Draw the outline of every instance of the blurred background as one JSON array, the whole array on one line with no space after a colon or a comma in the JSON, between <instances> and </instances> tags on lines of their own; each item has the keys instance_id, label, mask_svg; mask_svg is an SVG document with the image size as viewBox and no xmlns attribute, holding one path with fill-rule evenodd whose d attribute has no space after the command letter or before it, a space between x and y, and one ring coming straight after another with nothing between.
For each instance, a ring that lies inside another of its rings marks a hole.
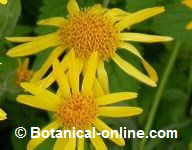
<instances>
[{"instance_id":1,"label":"blurred background","mask_svg":"<svg viewBox=\"0 0 192 150\"><path fill-rule=\"evenodd\" d=\"M125 126L130 129L145 129L147 123L151 117L151 112L154 108L154 103L159 101L157 109L151 129L178 129L178 139L148 139L143 150L192 150L192 31L185 29L186 25L192 20L192 10L182 4L180 0L110 0L108 6L110 8L120 8L126 11L131 12L150 7L159 6L166 6L166 12L153 18L132 27L131 32L137 32L171 36L175 39L173 42L152 44L134 43L143 55L154 67L158 73L160 78L159 87L152 88L140 83L128 76L112 62L106 63L107 70L109 75L111 92L124 91L134 91L139 93L139 97L135 100L119 104L122 105L130 105L143 107L144 111L142 115L129 119L107 119L107 122L112 128L117 129L121 126ZM15 128L21 126L28 128L32 126L45 126L49 121L49 116L46 112L22 105L17 103L15 99L18 94L23 92L17 83L17 70L19 66L19 62L24 59L10 58L5 55L8 49L16 45L6 41L3 37L10 36L34 36L52 32L55 28L37 26L36 23L40 19L57 16L66 16L67 12L66 7L68 0L10 0L7 6L0 6L0 62L3 62L0 66L0 107L4 109L8 115L8 119L0 122L0 144L1 150L25 150L27 142L30 138L17 139L14 134ZM121 148L106 140L109 150L139 150L139 146L142 141L141 139L128 139L125 147ZM42 64L47 57L51 49L35 56L31 56L29 66L30 70L37 70ZM139 68L142 69L139 59L120 50L119 51L120 55L132 63ZM91 6L97 3L103 4L103 0L78 0L80 6L85 7ZM55 140L50 139L39 146L36 150L51 150ZM86 150L94 149L88 144Z\"/></svg>"}]
</instances>

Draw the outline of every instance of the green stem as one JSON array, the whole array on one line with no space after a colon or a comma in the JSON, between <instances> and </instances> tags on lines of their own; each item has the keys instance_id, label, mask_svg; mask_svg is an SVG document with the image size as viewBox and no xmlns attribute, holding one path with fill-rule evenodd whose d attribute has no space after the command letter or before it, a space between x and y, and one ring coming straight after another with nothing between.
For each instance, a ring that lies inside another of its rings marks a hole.
<instances>
[{"instance_id":1,"label":"green stem","mask_svg":"<svg viewBox=\"0 0 192 150\"><path fill-rule=\"evenodd\" d=\"M106 9L108 7L110 0L104 0L103 3L103 5Z\"/></svg>"},{"instance_id":2,"label":"green stem","mask_svg":"<svg viewBox=\"0 0 192 150\"><path fill-rule=\"evenodd\" d=\"M161 99L163 93L167 82L170 74L174 65L176 59L181 45L181 43L176 43L175 47L171 55L167 66L163 75L159 86L156 93L154 100L154 102L151 108L152 108L150 113L149 116L145 129L145 134L147 135L152 126L156 112ZM140 144L140 150L143 150L145 145L147 141L147 138L143 138Z\"/></svg>"}]
</instances>

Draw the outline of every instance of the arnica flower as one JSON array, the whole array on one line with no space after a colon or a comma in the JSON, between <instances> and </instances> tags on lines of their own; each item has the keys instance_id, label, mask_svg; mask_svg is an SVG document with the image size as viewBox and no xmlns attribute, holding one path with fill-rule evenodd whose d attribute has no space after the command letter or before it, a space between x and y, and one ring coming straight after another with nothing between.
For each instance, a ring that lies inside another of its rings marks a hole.
<instances>
[{"instance_id":1,"label":"arnica flower","mask_svg":"<svg viewBox=\"0 0 192 150\"><path fill-rule=\"evenodd\" d=\"M183 0L182 3L187 6L187 7L192 8L192 0ZM192 28L192 22L190 22L186 27L186 29L191 30Z\"/></svg>"},{"instance_id":2,"label":"arnica flower","mask_svg":"<svg viewBox=\"0 0 192 150\"><path fill-rule=\"evenodd\" d=\"M54 93L32 82L21 83L21 85L26 91L31 93L33 95L20 95L17 97L17 101L24 104L41 109L48 111L53 112L54 118L52 122L46 126L43 130L59 129L63 129L71 130L74 128L78 130L90 130L90 128L95 127L97 130L97 132L104 130L112 131L112 129L102 121L100 117L108 117L112 118L129 117L142 113L142 109L138 107L118 106L111 106L109 105L123 101L132 99L137 97L137 93L131 92L122 92L109 94L105 94L96 79L96 72L97 52L93 52L88 61L87 70L86 68L85 73L80 83L80 80L68 79L67 75L63 72L63 68L57 59L53 62L53 73L55 78L58 85L58 90ZM82 138L58 138L54 146L54 150L73 150L77 149L80 150L84 150L84 145L86 140ZM92 143L96 150L108 150L104 142L101 137L96 134L96 138L90 138L91 143ZM27 147L28 150L31 150L35 148L45 140L44 138L36 138L30 140ZM125 142L123 138L119 137L120 138L115 137L110 139L115 143L120 146L124 146ZM69 80L73 80L70 83Z\"/></svg>"},{"instance_id":3,"label":"arnica flower","mask_svg":"<svg viewBox=\"0 0 192 150\"><path fill-rule=\"evenodd\" d=\"M8 3L8 0L0 0L0 4L5 5Z\"/></svg>"},{"instance_id":4,"label":"arnica flower","mask_svg":"<svg viewBox=\"0 0 192 150\"><path fill-rule=\"evenodd\" d=\"M3 120L7 119L7 115L0 107L0 121Z\"/></svg>"},{"instance_id":5,"label":"arnica flower","mask_svg":"<svg viewBox=\"0 0 192 150\"><path fill-rule=\"evenodd\" d=\"M173 40L171 37L163 36L155 36L146 34L127 32L127 30L133 25L141 22L149 18L159 14L165 11L164 7L159 7L149 8L133 13L128 13L116 8L112 9L108 9L104 8L100 5L96 5L92 7L85 9L80 9L76 1L77 0L69 0L67 7L69 14L67 18L59 17L51 18L43 20L37 23L40 25L46 25L55 26L59 28L56 32L41 36L35 37L10 37L6 39L13 42L27 42L24 44L20 45L13 48L8 51L7 55L12 57L32 55L44 50L50 47L56 47L52 52L49 57L46 61L44 65L34 75L32 81L37 81L41 79L47 71L51 64L53 59L61 55L64 51L68 54L71 50L75 51L76 58L80 59L84 65L93 52L98 52L98 73L99 83L100 79L106 83L108 81L105 68L104 66L104 62L112 59L117 65L129 75L150 86L155 87L158 77L155 71L152 66L147 63L140 54L138 50L131 44L128 42L141 42L148 43L165 42ZM124 60L116 53L118 48L126 50L139 57L145 69L149 76L148 76L141 72L132 65Z\"/></svg>"},{"instance_id":6,"label":"arnica flower","mask_svg":"<svg viewBox=\"0 0 192 150\"><path fill-rule=\"evenodd\" d=\"M23 63L19 62L19 66L17 70L16 71L16 82L18 85L22 82L29 81L32 77L33 72L29 70L29 60L30 59L26 58Z\"/></svg>"}]
</instances>

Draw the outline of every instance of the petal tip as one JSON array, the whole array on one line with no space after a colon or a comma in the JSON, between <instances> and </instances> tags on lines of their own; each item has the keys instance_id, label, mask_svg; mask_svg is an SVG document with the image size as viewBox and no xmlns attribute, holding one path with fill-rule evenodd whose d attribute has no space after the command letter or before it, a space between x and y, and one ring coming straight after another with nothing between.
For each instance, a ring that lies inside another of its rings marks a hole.
<instances>
[{"instance_id":1,"label":"petal tip","mask_svg":"<svg viewBox=\"0 0 192 150\"><path fill-rule=\"evenodd\" d=\"M0 122L2 120L6 120L7 119L7 115L5 113L4 115L0 117Z\"/></svg>"},{"instance_id":2,"label":"petal tip","mask_svg":"<svg viewBox=\"0 0 192 150\"><path fill-rule=\"evenodd\" d=\"M44 19L37 21L37 23L35 24L40 25L45 25L48 21L47 20L49 19Z\"/></svg>"},{"instance_id":3,"label":"petal tip","mask_svg":"<svg viewBox=\"0 0 192 150\"><path fill-rule=\"evenodd\" d=\"M154 83L150 84L152 87L157 87L157 83L153 82Z\"/></svg>"},{"instance_id":4,"label":"petal tip","mask_svg":"<svg viewBox=\"0 0 192 150\"><path fill-rule=\"evenodd\" d=\"M40 25L44 24L45 21L43 20L38 21L37 23L35 24Z\"/></svg>"},{"instance_id":5,"label":"petal tip","mask_svg":"<svg viewBox=\"0 0 192 150\"><path fill-rule=\"evenodd\" d=\"M164 6L160 6L158 7L154 7L154 9L153 10L159 13L162 13L166 11L165 7Z\"/></svg>"},{"instance_id":6,"label":"petal tip","mask_svg":"<svg viewBox=\"0 0 192 150\"><path fill-rule=\"evenodd\" d=\"M18 57L19 56L15 50L8 50L8 52L6 54L7 56L12 57Z\"/></svg>"},{"instance_id":7,"label":"petal tip","mask_svg":"<svg viewBox=\"0 0 192 150\"><path fill-rule=\"evenodd\" d=\"M120 143L118 145L122 147L124 147L126 144L124 139L122 139Z\"/></svg>"},{"instance_id":8,"label":"petal tip","mask_svg":"<svg viewBox=\"0 0 192 150\"><path fill-rule=\"evenodd\" d=\"M173 41L175 39L172 37L167 37L167 41Z\"/></svg>"},{"instance_id":9,"label":"petal tip","mask_svg":"<svg viewBox=\"0 0 192 150\"><path fill-rule=\"evenodd\" d=\"M10 41L11 37L5 37L5 41L6 40Z\"/></svg>"},{"instance_id":10,"label":"petal tip","mask_svg":"<svg viewBox=\"0 0 192 150\"><path fill-rule=\"evenodd\" d=\"M24 88L30 83L25 82L21 82L23 83L20 83L20 85L23 89Z\"/></svg>"},{"instance_id":11,"label":"petal tip","mask_svg":"<svg viewBox=\"0 0 192 150\"><path fill-rule=\"evenodd\" d=\"M15 56L14 52L10 51L9 51L5 54L10 57L15 57Z\"/></svg>"},{"instance_id":12,"label":"petal tip","mask_svg":"<svg viewBox=\"0 0 192 150\"><path fill-rule=\"evenodd\" d=\"M141 108L137 108L137 115L139 115L143 113L143 109Z\"/></svg>"},{"instance_id":13,"label":"petal tip","mask_svg":"<svg viewBox=\"0 0 192 150\"><path fill-rule=\"evenodd\" d=\"M7 115L0 107L0 120L6 120L7 119Z\"/></svg>"},{"instance_id":14,"label":"petal tip","mask_svg":"<svg viewBox=\"0 0 192 150\"><path fill-rule=\"evenodd\" d=\"M137 98L138 97L138 93L134 93L134 98Z\"/></svg>"}]
</instances>

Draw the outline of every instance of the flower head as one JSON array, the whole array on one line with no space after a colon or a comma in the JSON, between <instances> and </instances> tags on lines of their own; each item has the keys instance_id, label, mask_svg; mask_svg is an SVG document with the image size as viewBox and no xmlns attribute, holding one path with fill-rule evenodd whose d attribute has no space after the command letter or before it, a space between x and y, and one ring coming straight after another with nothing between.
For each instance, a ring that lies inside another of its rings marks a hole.
<instances>
[{"instance_id":1,"label":"flower head","mask_svg":"<svg viewBox=\"0 0 192 150\"><path fill-rule=\"evenodd\" d=\"M24 42L26 43L15 47L8 51L7 55L12 57L21 56L25 56L34 54L44 50L50 47L56 47L52 52L47 60L40 70L35 73L32 81L40 80L44 75L50 67L53 59L59 57L65 51L68 53L65 56L71 55L69 53L73 50L77 59L81 59L83 65L86 64L87 60L94 52L98 52L98 75L99 81L107 90L107 74L104 67L104 62L108 60L112 60L129 75L146 84L155 87L158 80L157 74L151 65L143 58L139 52L130 42L141 42L148 43L165 42L173 40L171 37L163 36L157 36L145 34L131 32L127 31L132 25L139 23L149 18L159 14L165 11L164 7L159 7L149 8L133 13L128 13L122 10L116 8L112 9L108 9L104 8L100 5L96 5L92 7L85 9L80 9L76 1L77 0L69 0L67 7L69 14L66 18L60 17L51 18L43 20L37 23L40 25L46 25L55 26L59 29L54 33L48 34L43 36L35 37L12 37L6 38L10 41L17 42ZM120 48L126 50L131 53L139 57L148 75L141 72L131 64L122 59L116 52Z\"/></svg>"},{"instance_id":2,"label":"flower head","mask_svg":"<svg viewBox=\"0 0 192 150\"><path fill-rule=\"evenodd\" d=\"M68 78L67 76L68 72L65 74L61 65L57 59L53 62L53 71L54 77L58 85L58 89L56 93L54 93L40 86L35 83L30 82L20 84L24 89L33 95L19 95L16 100L24 104L34 107L53 112L54 116L54 121L44 128L45 130L62 128L65 129L72 130L73 127L79 130L88 130L92 127L96 127L97 131L108 130L108 131L113 130L102 121L100 117L110 117L114 118L127 117L133 116L142 113L142 109L137 107L117 106L110 106L110 104L114 104L122 101L127 100L133 99L137 97L137 93L131 92L123 92L108 94L105 93L98 81L96 77L97 52L95 52L89 57L87 68L86 66L85 74L81 83L79 74L74 74L73 78ZM54 147L55 150L65 149L74 150L77 148L76 147L84 149L84 144L85 140L81 138L80 139L74 138L69 138L67 139L58 139L55 144ZM104 142L101 137L96 135L96 138L90 138L92 145L98 150L108 150ZM39 139L33 139L29 142L28 146L28 150L32 150L45 140L41 138ZM126 144L122 138L110 138L113 142L123 147ZM75 62L73 67L77 67ZM42 84L46 83L44 80Z\"/></svg>"},{"instance_id":3,"label":"flower head","mask_svg":"<svg viewBox=\"0 0 192 150\"><path fill-rule=\"evenodd\" d=\"M82 58L88 58L94 51L98 51L98 55L99 54L101 59L106 59L111 58L114 54L118 46L119 41L118 32L119 31L115 29L111 20L101 14L99 14L95 13L95 11L91 9L87 9L71 16L66 22L64 27L61 28L60 33L61 39L64 45L68 45L70 49L74 49L76 55Z\"/></svg>"},{"instance_id":4,"label":"flower head","mask_svg":"<svg viewBox=\"0 0 192 150\"><path fill-rule=\"evenodd\" d=\"M3 120L7 119L7 116L5 112L0 108L0 121Z\"/></svg>"}]
</instances>

